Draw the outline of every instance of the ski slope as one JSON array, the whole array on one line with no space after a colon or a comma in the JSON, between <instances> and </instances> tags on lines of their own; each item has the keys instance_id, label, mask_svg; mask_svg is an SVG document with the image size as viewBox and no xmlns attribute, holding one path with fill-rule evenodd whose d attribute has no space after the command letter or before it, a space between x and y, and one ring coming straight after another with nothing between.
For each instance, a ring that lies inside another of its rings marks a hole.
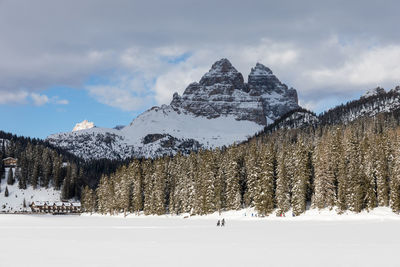
<instances>
[{"instance_id":1,"label":"ski slope","mask_svg":"<svg viewBox=\"0 0 400 267\"><path fill-rule=\"evenodd\" d=\"M274 216L266 218L251 217L251 209L226 213L221 216L217 214L185 219L181 216L130 216L126 218L95 215L70 216L36 215L0 215L0 231L1 235L0 250L2 257L0 266L28 267L64 266L106 267L113 266L291 266L322 266L326 267L349 266L399 266L398 251L400 247L400 217L387 209L377 209L371 213L351 214L339 216L330 211L310 211L303 216L279 218ZM228 221L226 227L216 227L216 220L223 217Z\"/></svg>"}]
</instances>

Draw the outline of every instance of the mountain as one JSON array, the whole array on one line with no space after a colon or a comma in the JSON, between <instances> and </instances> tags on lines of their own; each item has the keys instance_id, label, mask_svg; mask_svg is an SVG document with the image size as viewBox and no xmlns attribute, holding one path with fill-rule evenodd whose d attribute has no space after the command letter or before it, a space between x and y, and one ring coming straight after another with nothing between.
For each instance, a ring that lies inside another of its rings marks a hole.
<instances>
[{"instance_id":1,"label":"mountain","mask_svg":"<svg viewBox=\"0 0 400 267\"><path fill-rule=\"evenodd\" d=\"M78 131L88 129L90 129L96 126L94 124L93 122L89 122L86 120L82 121L81 123L77 123L73 129L72 131L75 132L73 131Z\"/></svg>"},{"instance_id":2,"label":"mountain","mask_svg":"<svg viewBox=\"0 0 400 267\"><path fill-rule=\"evenodd\" d=\"M325 112L319 116L320 123L325 125L338 124L345 124L362 117L372 117L382 113L392 113L400 110L400 86L398 86L386 92L383 88L378 87L367 91L360 99L351 101L345 104L340 105Z\"/></svg>"},{"instance_id":3,"label":"mountain","mask_svg":"<svg viewBox=\"0 0 400 267\"><path fill-rule=\"evenodd\" d=\"M221 59L213 64L210 70L197 82L189 84L182 95L174 94L171 104L152 108L146 111L133 120L131 124L122 128L113 129L96 127L77 131L50 135L46 140L53 145L60 147L84 159L98 159L102 158L117 159L123 159L131 157L155 157L163 155L173 155L179 151L186 153L195 150L225 146L245 140L290 111L299 108L296 90L280 82L270 69L259 63L252 69L248 77L248 83L245 83L242 74L237 71L227 59Z\"/></svg>"}]
</instances>

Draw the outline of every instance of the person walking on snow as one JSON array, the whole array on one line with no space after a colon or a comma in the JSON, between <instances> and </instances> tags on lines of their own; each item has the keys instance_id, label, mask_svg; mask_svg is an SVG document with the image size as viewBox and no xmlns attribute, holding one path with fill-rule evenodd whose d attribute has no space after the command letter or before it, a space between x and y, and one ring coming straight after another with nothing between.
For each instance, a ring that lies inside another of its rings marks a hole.
<instances>
[{"instance_id":1,"label":"person walking on snow","mask_svg":"<svg viewBox=\"0 0 400 267\"><path fill-rule=\"evenodd\" d=\"M224 227L225 225L225 219L223 218L221 222L221 227Z\"/></svg>"},{"instance_id":2,"label":"person walking on snow","mask_svg":"<svg viewBox=\"0 0 400 267\"><path fill-rule=\"evenodd\" d=\"M220 226L220 220L217 221L217 226Z\"/></svg>"}]
</instances>

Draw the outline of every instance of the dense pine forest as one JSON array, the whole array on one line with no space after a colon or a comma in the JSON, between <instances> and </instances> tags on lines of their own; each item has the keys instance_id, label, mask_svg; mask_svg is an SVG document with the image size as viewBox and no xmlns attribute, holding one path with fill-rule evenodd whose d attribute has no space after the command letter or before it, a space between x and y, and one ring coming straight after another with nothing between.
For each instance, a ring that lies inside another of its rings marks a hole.
<instances>
[{"instance_id":1,"label":"dense pine forest","mask_svg":"<svg viewBox=\"0 0 400 267\"><path fill-rule=\"evenodd\" d=\"M11 185L17 182L20 189L25 189L29 186L36 188L45 187L43 188L53 187L58 190L62 190L62 198L65 199L75 198L79 199L81 195L81 189L85 186L97 187L98 177L102 174L108 174L113 172L125 162L107 160L107 159L86 162L63 150L50 145L46 142L42 140L22 137L0 131L0 179L7 179L7 184ZM18 159L18 167L15 172L9 172L5 178L5 169L2 158L12 157Z\"/></svg>"},{"instance_id":2,"label":"dense pine forest","mask_svg":"<svg viewBox=\"0 0 400 267\"><path fill-rule=\"evenodd\" d=\"M261 134L245 143L211 151L206 150L192 153L187 156L179 154L173 157L165 157L154 159L135 160L120 168L113 174L103 176L97 189L84 188L82 195L82 205L87 212L114 213L125 212L151 214L179 214L183 213L204 214L253 206L261 216L274 213L280 216L291 209L296 217L309 208L328 208L343 212L347 210L358 212L372 209L379 206L390 206L394 212L398 212L400 208L400 127L397 120L389 114L380 114L372 118L363 118L348 124L329 125L288 130L283 129L267 134Z\"/></svg>"}]
</instances>

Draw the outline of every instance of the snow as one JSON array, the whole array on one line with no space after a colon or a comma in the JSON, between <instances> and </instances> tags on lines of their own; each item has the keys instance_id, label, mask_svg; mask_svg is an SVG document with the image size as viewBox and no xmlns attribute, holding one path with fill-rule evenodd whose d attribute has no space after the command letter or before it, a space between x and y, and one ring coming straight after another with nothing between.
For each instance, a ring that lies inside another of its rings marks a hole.
<instances>
[{"instance_id":1,"label":"snow","mask_svg":"<svg viewBox=\"0 0 400 267\"><path fill-rule=\"evenodd\" d=\"M244 210L206 216L192 217L185 219L181 216L133 216L125 218L95 215L73 216L33 215L0 215L0 228L1 236L0 249L2 257L1 266L25 267L70 266L100 267L117 266L255 266L364 266L398 266L398 251L400 247L399 217L386 208L380 208L371 213L336 215L330 211L321 211L313 210L299 217L277 217L259 218L248 216L251 210ZM216 220L223 217L226 219L226 227L216 227Z\"/></svg>"},{"instance_id":2,"label":"snow","mask_svg":"<svg viewBox=\"0 0 400 267\"><path fill-rule=\"evenodd\" d=\"M72 153L85 158L99 158L104 157L113 158L137 156L143 156L150 157L159 155L160 149L160 141L144 144L142 139L149 134L168 134L176 138L183 140L193 139L199 142L205 148L212 148L230 145L236 142L244 141L249 137L262 130L263 126L251 121L238 120L233 116L221 116L217 118L211 119L201 116L197 116L182 109L174 109L170 106L163 105L163 106L153 108L141 114L129 125L119 130L99 127L77 131L76 132L55 134L48 137L48 141L60 147L69 149ZM115 140L111 145L106 144L97 140L102 139L108 136ZM167 147L163 152L169 152Z\"/></svg>"},{"instance_id":3,"label":"snow","mask_svg":"<svg viewBox=\"0 0 400 267\"><path fill-rule=\"evenodd\" d=\"M82 121L81 123L77 123L73 129L72 131L74 131L72 132L88 129L90 129L96 126L94 124L93 122L90 122L86 120Z\"/></svg>"},{"instance_id":4,"label":"snow","mask_svg":"<svg viewBox=\"0 0 400 267\"><path fill-rule=\"evenodd\" d=\"M25 189L18 189L18 181L13 184L15 185L7 185L7 179L2 178L1 182L0 203L0 212L9 212L11 213L31 210L29 206L33 201L50 201L55 202L60 200L61 193L59 190L55 190L53 187L45 188L39 188L33 189L32 185ZM4 193L7 186L9 192L9 196L5 197ZM6 178L8 174L9 168L6 168L5 176ZM26 203L26 208L23 207L24 198Z\"/></svg>"}]
</instances>

